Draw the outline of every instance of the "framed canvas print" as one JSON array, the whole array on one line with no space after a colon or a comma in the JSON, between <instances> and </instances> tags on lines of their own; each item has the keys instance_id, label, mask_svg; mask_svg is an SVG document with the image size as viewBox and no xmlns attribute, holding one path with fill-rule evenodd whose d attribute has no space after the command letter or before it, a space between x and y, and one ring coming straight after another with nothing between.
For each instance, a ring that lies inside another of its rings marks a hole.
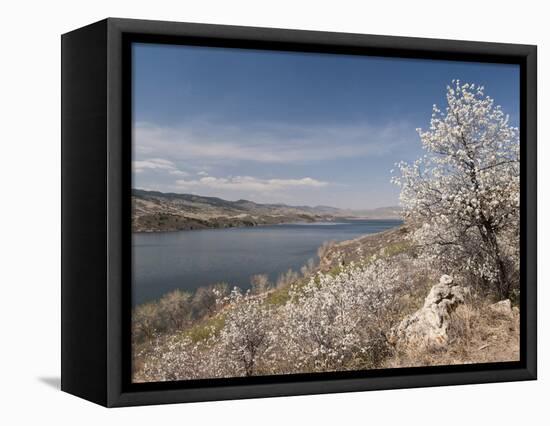
<instances>
[{"instance_id":1,"label":"framed canvas print","mask_svg":"<svg viewBox=\"0 0 550 426\"><path fill-rule=\"evenodd\" d=\"M117 19L107 19L62 36L62 389L105 406L119 406L536 379L536 46Z\"/></svg>"}]
</instances>

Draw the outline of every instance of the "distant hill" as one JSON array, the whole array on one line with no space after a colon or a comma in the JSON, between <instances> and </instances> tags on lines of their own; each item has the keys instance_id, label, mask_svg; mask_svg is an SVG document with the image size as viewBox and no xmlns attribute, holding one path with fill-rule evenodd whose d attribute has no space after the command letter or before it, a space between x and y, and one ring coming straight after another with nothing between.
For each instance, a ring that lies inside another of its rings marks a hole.
<instances>
[{"instance_id":1,"label":"distant hill","mask_svg":"<svg viewBox=\"0 0 550 426\"><path fill-rule=\"evenodd\" d=\"M247 200L230 201L215 197L211 197L189 194L166 193L133 189L132 194L133 216L133 231L138 232L144 232L167 231L250 226L294 222L334 221L338 219L347 218L390 219L400 218L398 207L389 207L370 210L358 211L346 210L328 206L290 206L283 204L262 204Z\"/></svg>"}]
</instances>

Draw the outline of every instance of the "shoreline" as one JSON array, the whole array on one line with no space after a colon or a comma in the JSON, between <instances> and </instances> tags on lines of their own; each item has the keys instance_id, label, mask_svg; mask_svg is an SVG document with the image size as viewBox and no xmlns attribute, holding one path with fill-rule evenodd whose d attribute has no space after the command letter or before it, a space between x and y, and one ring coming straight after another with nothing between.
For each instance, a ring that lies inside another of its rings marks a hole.
<instances>
[{"instance_id":1,"label":"shoreline","mask_svg":"<svg viewBox=\"0 0 550 426\"><path fill-rule=\"evenodd\" d=\"M323 218L323 220L303 221L289 221L269 223L263 223L245 224L233 226L207 226L194 228L170 229L162 230L158 229L146 230L136 230L132 229L132 234L154 234L180 232L200 231L211 230L224 230L246 228L254 228L271 226L290 225L297 225L301 224L308 225L314 225L320 223L335 223L333 224L346 223L340 221L399 221L403 222L403 218L379 218L357 217L332 217L330 218ZM373 234L364 234L367 235L375 235Z\"/></svg>"}]
</instances>

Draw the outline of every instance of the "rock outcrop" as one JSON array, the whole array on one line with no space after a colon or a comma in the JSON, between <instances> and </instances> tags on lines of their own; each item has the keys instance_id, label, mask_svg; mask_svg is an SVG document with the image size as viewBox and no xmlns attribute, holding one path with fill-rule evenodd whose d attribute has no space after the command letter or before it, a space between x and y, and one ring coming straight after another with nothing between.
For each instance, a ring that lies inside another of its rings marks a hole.
<instances>
[{"instance_id":1,"label":"rock outcrop","mask_svg":"<svg viewBox=\"0 0 550 426\"><path fill-rule=\"evenodd\" d=\"M393 328L390 334L390 342L396 345L413 345L427 347L440 347L446 345L448 341L448 332L451 313L455 310L458 305L464 303L464 297L466 293L466 289L461 286L453 284L453 278L447 275L443 275L440 279L439 283L432 288L425 300L423 307L411 315L403 319L399 325Z\"/></svg>"},{"instance_id":2,"label":"rock outcrop","mask_svg":"<svg viewBox=\"0 0 550 426\"><path fill-rule=\"evenodd\" d=\"M517 307L512 307L510 299L505 299L491 305L489 305L489 309L494 313L502 316L511 318L515 315L520 313Z\"/></svg>"}]
</instances>

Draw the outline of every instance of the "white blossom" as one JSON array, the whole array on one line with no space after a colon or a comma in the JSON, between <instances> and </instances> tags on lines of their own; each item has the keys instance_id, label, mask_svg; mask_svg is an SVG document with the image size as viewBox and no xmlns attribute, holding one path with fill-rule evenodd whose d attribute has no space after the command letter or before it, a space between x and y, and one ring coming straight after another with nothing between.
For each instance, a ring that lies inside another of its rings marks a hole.
<instances>
[{"instance_id":1,"label":"white blossom","mask_svg":"<svg viewBox=\"0 0 550 426\"><path fill-rule=\"evenodd\" d=\"M447 110L443 113L434 108L429 130L418 130L426 155L411 164L398 163L401 175L393 179L401 188L401 200L407 219L420 225L414 237L424 249L424 254L454 272L467 270L483 282L491 283L500 297L507 297L513 284L511 277L517 269L519 245L519 130L509 125L509 119L490 97L484 95L483 87L453 81L453 85L447 88Z\"/></svg>"}]
</instances>

